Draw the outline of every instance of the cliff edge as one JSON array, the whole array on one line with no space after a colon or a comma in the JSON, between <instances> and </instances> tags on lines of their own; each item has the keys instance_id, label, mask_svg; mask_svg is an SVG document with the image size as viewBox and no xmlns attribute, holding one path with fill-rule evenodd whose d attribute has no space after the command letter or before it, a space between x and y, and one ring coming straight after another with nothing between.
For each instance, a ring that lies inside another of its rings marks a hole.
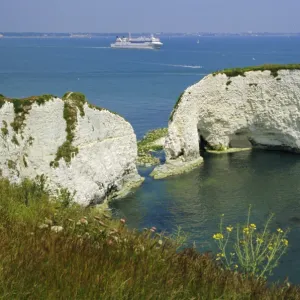
<instances>
[{"instance_id":1,"label":"cliff edge","mask_svg":"<svg viewBox=\"0 0 300 300\"><path fill-rule=\"evenodd\" d=\"M10 99L0 95L0 175L8 178L12 182L18 182L25 178L33 178L44 175L51 191L59 193L60 188L68 189L74 196L74 200L78 203L84 205L101 203L108 198L118 196L132 187L139 185L142 181L136 170L135 162L137 157L137 148L136 137L131 125L120 116L102 108L96 107L88 103L84 95L80 93L68 92L61 99L51 95L45 95L23 99Z\"/></svg>"},{"instance_id":2,"label":"cliff edge","mask_svg":"<svg viewBox=\"0 0 300 300\"><path fill-rule=\"evenodd\" d=\"M207 76L197 83L187 88L177 101L170 118L168 126L168 133L164 147L166 154L166 164L156 168L151 174L156 178L160 178L181 173L196 167L203 161L199 151L201 147L219 152L229 151L236 147L256 147L296 152L300 152L300 65L265 65L261 66L238 69L230 69L216 72Z\"/></svg>"}]
</instances>

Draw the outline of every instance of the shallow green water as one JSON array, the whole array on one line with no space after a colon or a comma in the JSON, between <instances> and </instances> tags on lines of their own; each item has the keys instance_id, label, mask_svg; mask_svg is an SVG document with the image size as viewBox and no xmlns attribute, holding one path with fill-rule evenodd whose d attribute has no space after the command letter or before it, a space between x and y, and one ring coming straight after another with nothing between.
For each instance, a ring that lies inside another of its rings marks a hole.
<instances>
[{"instance_id":1,"label":"shallow green water","mask_svg":"<svg viewBox=\"0 0 300 300\"><path fill-rule=\"evenodd\" d=\"M276 219L271 226L275 229L279 227L284 228L290 227L289 241L291 246L287 255L283 258L279 268L275 272L273 280L282 279L289 275L290 280L295 283L300 281L300 156L288 153L268 151L249 151L245 152L219 155L205 154L203 165L190 173L163 180L154 180L148 176L150 169L141 169L140 173L147 178L141 188L124 199L116 202L111 205L116 216L125 217L130 227L141 228L155 226L162 231L172 232L177 226L181 226L185 232L189 234L189 244L196 242L197 247L200 251L215 250L212 234L218 231L218 224L221 214L225 214L225 224L233 224L245 221L249 204L252 204L252 221L261 227L271 212L276 213Z\"/></svg>"}]
</instances>

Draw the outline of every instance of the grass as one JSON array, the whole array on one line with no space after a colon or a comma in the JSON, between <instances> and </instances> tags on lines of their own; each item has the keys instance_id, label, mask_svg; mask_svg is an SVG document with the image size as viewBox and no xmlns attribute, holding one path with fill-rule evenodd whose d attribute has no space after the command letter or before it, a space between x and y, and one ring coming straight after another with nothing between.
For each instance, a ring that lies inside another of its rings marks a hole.
<instances>
[{"instance_id":1,"label":"grass","mask_svg":"<svg viewBox=\"0 0 300 300\"><path fill-rule=\"evenodd\" d=\"M1 128L1 131L3 135L4 136L8 135L8 131L7 126L8 126L6 121L3 120L2 122L4 127Z\"/></svg>"},{"instance_id":2,"label":"grass","mask_svg":"<svg viewBox=\"0 0 300 300\"><path fill-rule=\"evenodd\" d=\"M25 155L23 155L23 163L26 168L28 167L28 166Z\"/></svg>"},{"instance_id":3,"label":"grass","mask_svg":"<svg viewBox=\"0 0 300 300\"><path fill-rule=\"evenodd\" d=\"M7 163L8 168L12 170L16 170L16 162L12 161L13 160L8 160Z\"/></svg>"},{"instance_id":4,"label":"grass","mask_svg":"<svg viewBox=\"0 0 300 300\"><path fill-rule=\"evenodd\" d=\"M9 102L13 104L14 108L15 116L14 120L11 124L13 130L17 133L22 131L26 117L26 113L27 115L31 109L31 107L33 103L38 103L36 104L41 105L53 98L56 96L46 94L45 95L37 96L33 96L26 98L21 99L9 98L4 97L6 96L0 95L0 110L1 108L5 102Z\"/></svg>"},{"instance_id":5,"label":"grass","mask_svg":"<svg viewBox=\"0 0 300 300\"><path fill-rule=\"evenodd\" d=\"M277 77L278 75L278 71L281 70L300 70L300 64L265 64L263 65L246 67L242 68L234 68L221 70L213 73L213 77L214 76L218 74L226 74L228 77L245 76L245 73L251 71L266 71L266 70L270 71L272 76Z\"/></svg>"},{"instance_id":6,"label":"grass","mask_svg":"<svg viewBox=\"0 0 300 300\"><path fill-rule=\"evenodd\" d=\"M70 164L72 158L78 154L79 150L77 147L73 146L74 137L74 133L78 122L77 115L77 108L79 111L82 118L85 114L84 109L84 105L88 102L84 94L77 92L68 92L63 95L62 100L64 100L64 109L63 116L67 124L66 129L67 137L66 135L66 140L58 149L54 161L50 162L50 166L55 167L55 168L59 166L59 161L61 158L64 159L67 164ZM101 111L105 109L89 104L88 105L89 107Z\"/></svg>"},{"instance_id":7,"label":"grass","mask_svg":"<svg viewBox=\"0 0 300 300\"><path fill-rule=\"evenodd\" d=\"M184 94L184 92L182 92L179 96L176 102L169 118L170 121L173 121L173 117L181 101Z\"/></svg>"},{"instance_id":8,"label":"grass","mask_svg":"<svg viewBox=\"0 0 300 300\"><path fill-rule=\"evenodd\" d=\"M72 100L72 103L79 109L81 117L82 117L85 115L83 106L86 102L86 98L85 95L79 92L68 92L63 95L62 100Z\"/></svg>"},{"instance_id":9,"label":"grass","mask_svg":"<svg viewBox=\"0 0 300 300\"><path fill-rule=\"evenodd\" d=\"M153 156L151 152L156 151L162 150L164 146L156 144L156 141L166 136L169 129L165 128L159 128L150 131L144 136L142 140L138 141L138 164L143 165L148 164L152 165L157 164L159 163L159 159Z\"/></svg>"},{"instance_id":10,"label":"grass","mask_svg":"<svg viewBox=\"0 0 300 300\"><path fill-rule=\"evenodd\" d=\"M272 76L277 77L278 75L278 71L281 70L300 70L300 64L265 64L263 65L256 66L252 66L241 68L235 68L220 70L213 73L211 74L214 76L218 74L226 74L228 77L245 76L245 73L251 71L266 71L266 70L270 71ZM169 118L170 121L173 121L173 118L176 111L182 99L184 92L182 92L178 98L175 104L171 114ZM229 79L226 83L226 90L228 90L228 86L233 82ZM279 78L278 81L280 80Z\"/></svg>"},{"instance_id":11,"label":"grass","mask_svg":"<svg viewBox=\"0 0 300 300\"><path fill-rule=\"evenodd\" d=\"M1 93L0 96L0 110L5 103L5 100L3 95Z\"/></svg>"},{"instance_id":12,"label":"grass","mask_svg":"<svg viewBox=\"0 0 300 300\"><path fill-rule=\"evenodd\" d=\"M20 145L16 136L17 135L13 135L12 140L11 140L15 145L19 146Z\"/></svg>"},{"instance_id":13,"label":"grass","mask_svg":"<svg viewBox=\"0 0 300 300\"><path fill-rule=\"evenodd\" d=\"M58 148L55 159L50 164L50 166L55 167L59 167L59 161L62 157L68 165L71 161L72 157L78 154L78 148L73 146L74 134L78 120L77 119L77 109L79 110L81 118L85 115L83 107L86 101L85 95L77 92L67 92L62 98L64 101L64 107L63 116L66 122L66 141Z\"/></svg>"},{"instance_id":14,"label":"grass","mask_svg":"<svg viewBox=\"0 0 300 300\"><path fill-rule=\"evenodd\" d=\"M0 283L0 299L159 299L300 299L300 288L286 283L269 286L265 281L242 275L236 272L223 270L217 263L212 255L199 253L193 248L177 251L181 243L180 238L157 233L155 228L146 229L142 232L128 229L125 224L125 220L112 220L108 215L93 208L83 208L70 202L70 195L61 192L59 197L50 199L44 179L40 177L33 182L26 179L19 185L11 184L5 179L0 179Z\"/></svg>"}]
</instances>

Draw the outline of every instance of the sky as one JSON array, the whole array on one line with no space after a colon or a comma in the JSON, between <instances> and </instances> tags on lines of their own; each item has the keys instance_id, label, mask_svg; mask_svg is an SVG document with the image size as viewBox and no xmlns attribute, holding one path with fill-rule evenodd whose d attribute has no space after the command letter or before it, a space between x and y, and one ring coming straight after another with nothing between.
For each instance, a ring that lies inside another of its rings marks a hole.
<instances>
[{"instance_id":1,"label":"sky","mask_svg":"<svg viewBox=\"0 0 300 300\"><path fill-rule=\"evenodd\" d=\"M229 33L250 31L257 32L300 32L300 20L299 16L300 6L300 0L188 0L56 0L0 0L0 32L124 32L231 32Z\"/></svg>"}]
</instances>

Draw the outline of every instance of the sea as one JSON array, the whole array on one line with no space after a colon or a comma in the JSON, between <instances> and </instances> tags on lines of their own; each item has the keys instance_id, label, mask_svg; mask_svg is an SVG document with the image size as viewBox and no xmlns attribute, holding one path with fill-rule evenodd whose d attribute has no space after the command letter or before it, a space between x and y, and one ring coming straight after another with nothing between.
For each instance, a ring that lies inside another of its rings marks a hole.
<instances>
[{"instance_id":1,"label":"sea","mask_svg":"<svg viewBox=\"0 0 300 300\"><path fill-rule=\"evenodd\" d=\"M164 45L161 50L128 50L112 49L108 46L115 40L113 36L93 38L0 38L0 93L10 97L25 97L33 95L50 94L61 96L68 91L78 91L84 93L91 103L119 113L131 123L139 140L148 130L167 126L170 113L180 93L189 86L195 83L211 72L226 68L249 66L270 63L300 63L300 37L278 36L253 36L203 37L187 36L183 37L161 36ZM217 251L212 235L218 231L220 218L224 213L224 225L245 224L249 207L251 204L251 221L257 225L257 230L261 230L271 213L275 215L270 228L274 231L278 228L291 230L288 235L289 245L288 251L280 260L279 265L274 271L270 281L282 281L286 279L293 283L300 283L300 156L285 152L254 150L253 151L218 155L203 153L204 164L190 173L162 180L153 180L149 175L151 168L139 168L140 174L146 178L142 186L134 191L124 199L113 202L111 208L115 218L125 218L129 227L141 230L155 226L160 233L175 234L180 227L187 236L186 246L196 246L200 252Z\"/></svg>"}]
</instances>

